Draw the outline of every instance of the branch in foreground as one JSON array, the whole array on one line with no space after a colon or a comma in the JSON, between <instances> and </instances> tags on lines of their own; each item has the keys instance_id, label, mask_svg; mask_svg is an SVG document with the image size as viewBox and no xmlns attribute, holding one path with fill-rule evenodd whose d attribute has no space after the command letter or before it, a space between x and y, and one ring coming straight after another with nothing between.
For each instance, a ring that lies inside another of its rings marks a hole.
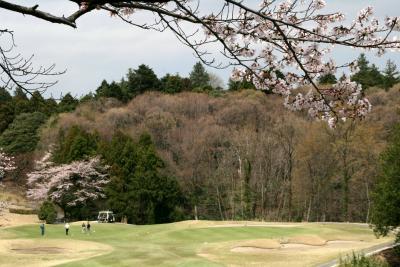
<instances>
[{"instance_id":1,"label":"branch in foreground","mask_svg":"<svg viewBox=\"0 0 400 267\"><path fill-rule=\"evenodd\" d=\"M161 31L169 29L176 35L181 42L193 49L202 62L212 67L221 68L231 65L235 67L232 77L238 80L245 79L254 83L258 89L271 91L284 97L286 107L295 110L307 110L311 116L327 120L333 127L340 119L353 118L362 118L372 109L367 99L363 98L361 87L355 83L351 82L349 76L330 87L321 88L314 81L322 75L334 73L343 68L348 68L352 71L356 71L357 67L355 62L338 65L329 57L334 45L376 51L379 57L389 49L400 50L400 42L392 37L394 32L400 30L400 19L396 17L388 17L382 22L373 17L372 6L361 10L354 20L346 26L343 22L345 17L341 12L323 13L325 0L287 0L283 1L263 0L256 9L243 1L231 0L216 0L213 6L203 7L200 0L195 1L181 0L153 0L119 1L93 0L89 1L71 0L78 5L78 9L68 16L58 16L39 10L38 6L24 7L0 0L0 7L16 12L33 16L47 21L75 27L77 19L91 11L102 10L134 26ZM217 44L221 47L220 52L230 62L225 66L209 53L210 46ZM140 11L147 12L153 15L150 23L135 19L135 14ZM310 84L312 89L304 95L299 89ZM284 79L275 76L277 70L285 70Z\"/></svg>"}]
</instances>

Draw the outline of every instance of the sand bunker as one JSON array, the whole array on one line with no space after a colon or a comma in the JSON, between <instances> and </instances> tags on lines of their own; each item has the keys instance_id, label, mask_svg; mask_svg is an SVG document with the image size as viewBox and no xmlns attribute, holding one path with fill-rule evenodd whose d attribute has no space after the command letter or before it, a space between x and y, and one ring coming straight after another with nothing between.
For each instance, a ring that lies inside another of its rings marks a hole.
<instances>
[{"instance_id":1,"label":"sand bunker","mask_svg":"<svg viewBox=\"0 0 400 267\"><path fill-rule=\"evenodd\" d=\"M239 246L241 247L236 247L231 249L231 252L246 253L262 253L269 252L271 250L276 250L272 248L263 248L253 247Z\"/></svg>"},{"instance_id":2,"label":"sand bunker","mask_svg":"<svg viewBox=\"0 0 400 267\"><path fill-rule=\"evenodd\" d=\"M108 253L113 249L110 246L95 242L72 240L67 240L47 239L37 239L33 240L25 239L0 240L0 256L3 260L0 262L0 266L17 266L32 267L41 266L46 267L73 261L85 259Z\"/></svg>"},{"instance_id":3,"label":"sand bunker","mask_svg":"<svg viewBox=\"0 0 400 267\"><path fill-rule=\"evenodd\" d=\"M318 236L310 235L306 235L308 236L298 236L290 238L287 243L292 243L308 245L315 246L319 246L326 245L327 241Z\"/></svg>"},{"instance_id":4,"label":"sand bunker","mask_svg":"<svg viewBox=\"0 0 400 267\"><path fill-rule=\"evenodd\" d=\"M23 254L58 254L62 253L67 252L67 250L63 248L55 247L31 247L29 248L11 248L12 251L15 252Z\"/></svg>"},{"instance_id":5,"label":"sand bunker","mask_svg":"<svg viewBox=\"0 0 400 267\"><path fill-rule=\"evenodd\" d=\"M315 236L301 236L289 239L286 243L280 243L274 240L255 240L251 241L243 242L231 248L230 252L247 253L270 253L278 250L281 251L288 251L293 250L300 251L317 249L326 248L337 248L351 245L355 244L359 245L363 243L362 241L340 240L335 240L327 241L319 237ZM265 245L263 247L263 241Z\"/></svg>"}]
</instances>

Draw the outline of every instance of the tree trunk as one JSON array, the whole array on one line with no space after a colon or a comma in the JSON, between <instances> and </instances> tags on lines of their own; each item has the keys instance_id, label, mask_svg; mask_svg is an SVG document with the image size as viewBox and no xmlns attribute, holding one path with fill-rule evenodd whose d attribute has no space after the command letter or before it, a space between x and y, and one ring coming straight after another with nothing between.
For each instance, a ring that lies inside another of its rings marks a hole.
<instances>
[{"instance_id":1,"label":"tree trunk","mask_svg":"<svg viewBox=\"0 0 400 267\"><path fill-rule=\"evenodd\" d=\"M197 205L195 205L194 208L194 213L195 219L197 222L198 218Z\"/></svg>"}]
</instances>

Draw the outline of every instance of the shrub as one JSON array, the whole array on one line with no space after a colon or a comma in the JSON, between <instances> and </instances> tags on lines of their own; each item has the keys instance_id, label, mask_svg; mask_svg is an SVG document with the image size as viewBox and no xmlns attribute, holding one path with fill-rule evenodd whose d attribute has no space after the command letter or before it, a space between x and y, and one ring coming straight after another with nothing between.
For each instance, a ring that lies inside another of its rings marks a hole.
<instances>
[{"instance_id":1,"label":"shrub","mask_svg":"<svg viewBox=\"0 0 400 267\"><path fill-rule=\"evenodd\" d=\"M28 215L32 214L36 214L39 213L35 210L29 209L22 209L14 208L10 208L9 211L10 213L19 214Z\"/></svg>"},{"instance_id":2,"label":"shrub","mask_svg":"<svg viewBox=\"0 0 400 267\"><path fill-rule=\"evenodd\" d=\"M38 214L38 218L41 220L45 220L46 222L46 223L50 224L54 223L57 217L57 214L55 206L52 202L48 201L45 201L41 206Z\"/></svg>"},{"instance_id":3,"label":"shrub","mask_svg":"<svg viewBox=\"0 0 400 267\"><path fill-rule=\"evenodd\" d=\"M340 259L339 267L389 267L388 263L373 257L368 257L363 254L357 254L353 253L352 256L348 256L344 259Z\"/></svg>"}]
</instances>

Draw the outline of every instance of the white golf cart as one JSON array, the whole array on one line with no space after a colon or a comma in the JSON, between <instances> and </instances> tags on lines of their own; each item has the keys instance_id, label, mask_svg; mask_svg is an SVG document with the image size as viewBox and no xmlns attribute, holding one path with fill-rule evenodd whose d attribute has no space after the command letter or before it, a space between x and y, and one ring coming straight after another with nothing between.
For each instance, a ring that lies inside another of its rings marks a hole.
<instances>
[{"instance_id":1,"label":"white golf cart","mask_svg":"<svg viewBox=\"0 0 400 267\"><path fill-rule=\"evenodd\" d=\"M97 219L99 223L111 223L115 222L115 217L112 211L100 211L98 214L98 215Z\"/></svg>"}]
</instances>

